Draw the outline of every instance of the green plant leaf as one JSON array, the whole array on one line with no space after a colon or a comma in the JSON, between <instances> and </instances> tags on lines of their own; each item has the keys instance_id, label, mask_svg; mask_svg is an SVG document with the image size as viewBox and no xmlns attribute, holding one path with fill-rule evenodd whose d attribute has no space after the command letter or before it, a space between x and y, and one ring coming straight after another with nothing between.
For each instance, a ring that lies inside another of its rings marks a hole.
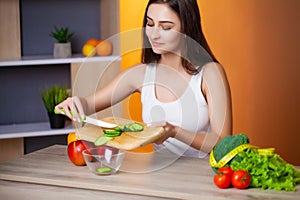
<instances>
[{"instance_id":1,"label":"green plant leaf","mask_svg":"<svg viewBox=\"0 0 300 200\"><path fill-rule=\"evenodd\" d=\"M69 41L74 34L75 33L69 33L69 28L67 27L63 28L65 27L58 28L57 26L54 26L55 31L53 32L51 32L50 36L57 40L60 43L65 43Z\"/></svg>"},{"instance_id":2,"label":"green plant leaf","mask_svg":"<svg viewBox=\"0 0 300 200\"><path fill-rule=\"evenodd\" d=\"M44 104L48 112L53 113L54 111L55 106L65 100L69 95L66 86L61 86L61 87L57 85L52 85L54 86L48 87L47 86L45 90L41 92L41 96Z\"/></svg>"}]
</instances>

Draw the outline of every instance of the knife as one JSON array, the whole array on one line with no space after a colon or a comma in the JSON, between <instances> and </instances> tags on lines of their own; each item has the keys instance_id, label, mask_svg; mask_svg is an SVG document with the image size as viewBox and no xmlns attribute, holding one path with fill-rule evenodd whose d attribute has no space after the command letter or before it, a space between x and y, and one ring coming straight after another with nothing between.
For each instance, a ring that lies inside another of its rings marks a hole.
<instances>
[{"instance_id":1,"label":"knife","mask_svg":"<svg viewBox=\"0 0 300 200\"><path fill-rule=\"evenodd\" d=\"M93 118L92 117L84 116L83 122L91 124L105 128L114 128L118 126L118 125L111 123L100 120Z\"/></svg>"},{"instance_id":2,"label":"knife","mask_svg":"<svg viewBox=\"0 0 300 200\"><path fill-rule=\"evenodd\" d=\"M93 118L91 117L85 116L81 119L83 123L87 123L91 124L105 128L114 128L118 126L119 125L107 122ZM55 108L54 113L56 114L60 114ZM72 110L71 113L73 116Z\"/></svg>"}]
</instances>

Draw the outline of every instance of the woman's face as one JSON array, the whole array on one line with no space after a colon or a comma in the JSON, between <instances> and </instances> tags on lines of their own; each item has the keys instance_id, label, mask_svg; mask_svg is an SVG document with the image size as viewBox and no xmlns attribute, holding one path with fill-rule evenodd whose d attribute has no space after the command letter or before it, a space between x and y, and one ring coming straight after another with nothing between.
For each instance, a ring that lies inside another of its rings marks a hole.
<instances>
[{"instance_id":1,"label":"woman's face","mask_svg":"<svg viewBox=\"0 0 300 200\"><path fill-rule=\"evenodd\" d=\"M157 54L165 54L170 52L180 54L180 35L181 37L180 30L181 26L179 17L168 5L164 4L156 4L154 3L149 6L147 14L146 34L149 40L153 50Z\"/></svg>"}]
</instances>

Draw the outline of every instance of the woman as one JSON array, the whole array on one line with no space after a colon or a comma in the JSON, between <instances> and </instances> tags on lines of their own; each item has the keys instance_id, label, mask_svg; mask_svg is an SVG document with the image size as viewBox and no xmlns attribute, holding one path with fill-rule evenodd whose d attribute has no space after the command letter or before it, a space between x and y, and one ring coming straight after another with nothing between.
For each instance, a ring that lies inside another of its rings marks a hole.
<instances>
[{"instance_id":1,"label":"woman","mask_svg":"<svg viewBox=\"0 0 300 200\"><path fill-rule=\"evenodd\" d=\"M163 137L156 141L155 148L165 148L179 155L195 157L204 157L221 138L231 134L232 118L230 90L224 70L214 57L206 41L201 28L199 10L196 0L149 0L144 17L143 28L143 40L142 63L125 70L106 86L98 90L94 94L84 98L72 97L56 106L57 111L63 107L67 116L73 119L102 110L119 102L135 92L140 92L143 108L142 113L144 123L163 126L165 131ZM72 117L70 110L74 113Z\"/></svg>"}]
</instances>

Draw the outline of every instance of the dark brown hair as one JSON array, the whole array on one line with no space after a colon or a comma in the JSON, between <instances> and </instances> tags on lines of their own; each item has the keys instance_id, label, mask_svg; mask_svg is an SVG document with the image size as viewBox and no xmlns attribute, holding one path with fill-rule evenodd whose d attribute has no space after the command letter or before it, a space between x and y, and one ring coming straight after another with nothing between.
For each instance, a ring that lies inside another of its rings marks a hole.
<instances>
[{"instance_id":1,"label":"dark brown hair","mask_svg":"<svg viewBox=\"0 0 300 200\"><path fill-rule=\"evenodd\" d=\"M181 33L187 36L183 40L183 44L182 59L182 64L186 71L190 74L197 74L200 70L203 65L209 62L218 62L211 51L203 33L201 23L200 13L197 2L196 0L149 0L145 12L143 22L143 40L142 59L142 63L149 64L147 63L158 62L161 57L161 55L153 52L151 45L145 32L145 28L147 23L147 14L149 6L154 3L167 4L172 10L176 12L180 19L181 23Z\"/></svg>"}]
</instances>

